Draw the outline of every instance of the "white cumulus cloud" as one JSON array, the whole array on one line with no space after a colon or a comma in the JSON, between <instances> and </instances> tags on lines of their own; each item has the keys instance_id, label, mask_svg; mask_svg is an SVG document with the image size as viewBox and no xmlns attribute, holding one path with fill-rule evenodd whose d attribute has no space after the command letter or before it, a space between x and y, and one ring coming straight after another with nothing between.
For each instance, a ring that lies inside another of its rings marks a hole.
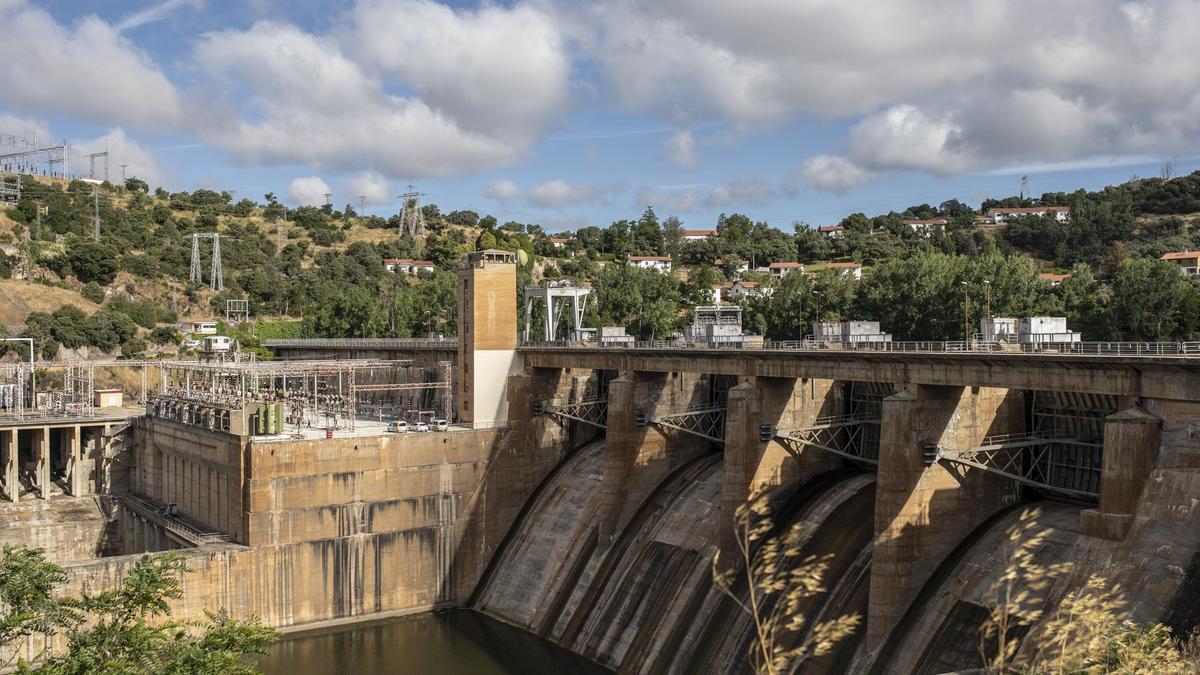
<instances>
[{"instance_id":1,"label":"white cumulus cloud","mask_svg":"<svg viewBox=\"0 0 1200 675\"><path fill-rule=\"evenodd\" d=\"M714 188L705 199L704 205L711 208L717 208L735 204L744 204L761 205L771 198L775 193L774 189L761 180L734 180Z\"/></svg>"},{"instance_id":2,"label":"white cumulus cloud","mask_svg":"<svg viewBox=\"0 0 1200 675\"><path fill-rule=\"evenodd\" d=\"M326 202L325 194L331 194L332 190L324 180L316 176L298 177L292 180L289 185L287 193L290 201L297 206L323 206Z\"/></svg>"},{"instance_id":3,"label":"white cumulus cloud","mask_svg":"<svg viewBox=\"0 0 1200 675\"><path fill-rule=\"evenodd\" d=\"M167 184L167 178L152 151L141 143L129 137L123 129L116 128L99 137L90 139L73 139L68 143L71 151L72 173L79 175L85 175L90 165L86 158L88 154L107 151L108 157L109 179L114 183L119 183L122 174L120 164L127 164L125 171L126 177L136 177L146 181L152 188ZM97 157L96 164L97 177L101 177L103 159Z\"/></svg>"},{"instance_id":4,"label":"white cumulus cloud","mask_svg":"<svg viewBox=\"0 0 1200 675\"><path fill-rule=\"evenodd\" d=\"M364 205L375 206L389 203L393 198L390 181L382 175L374 171L363 171L352 177L346 184L346 198L357 204L362 197Z\"/></svg>"},{"instance_id":5,"label":"white cumulus cloud","mask_svg":"<svg viewBox=\"0 0 1200 675\"><path fill-rule=\"evenodd\" d=\"M568 183L560 179L553 179L534 186L528 189L522 189L513 180L501 179L491 182L484 192L485 196L507 205L518 201L533 207L548 209L556 209L594 202L601 198L604 191L591 186Z\"/></svg>"},{"instance_id":6,"label":"white cumulus cloud","mask_svg":"<svg viewBox=\"0 0 1200 675\"><path fill-rule=\"evenodd\" d=\"M664 141L664 146L671 160L682 167L693 168L699 164L699 158L695 148L695 141L690 131L680 131Z\"/></svg>"},{"instance_id":7,"label":"white cumulus cloud","mask_svg":"<svg viewBox=\"0 0 1200 675\"><path fill-rule=\"evenodd\" d=\"M837 193L842 193L869 182L875 178L874 173L861 167L845 157L825 154L812 157L806 160L795 176L798 180L820 190Z\"/></svg>"},{"instance_id":8,"label":"white cumulus cloud","mask_svg":"<svg viewBox=\"0 0 1200 675\"><path fill-rule=\"evenodd\" d=\"M59 24L48 12L19 0L0 1L0 64L0 103L18 111L73 116L91 122L154 130L168 130L181 122L183 106L175 86L150 58L112 26L93 15L81 18L69 27Z\"/></svg>"}]
</instances>

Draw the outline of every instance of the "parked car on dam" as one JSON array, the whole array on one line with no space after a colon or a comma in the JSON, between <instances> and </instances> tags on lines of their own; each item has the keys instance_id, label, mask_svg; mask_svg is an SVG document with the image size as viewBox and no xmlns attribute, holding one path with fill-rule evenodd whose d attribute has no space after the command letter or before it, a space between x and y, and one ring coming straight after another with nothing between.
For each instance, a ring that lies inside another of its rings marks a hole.
<instances>
[{"instance_id":1,"label":"parked car on dam","mask_svg":"<svg viewBox=\"0 0 1200 675\"><path fill-rule=\"evenodd\" d=\"M409 431L408 421L399 421L388 423L387 431L391 433L405 433Z\"/></svg>"},{"instance_id":2,"label":"parked car on dam","mask_svg":"<svg viewBox=\"0 0 1200 675\"><path fill-rule=\"evenodd\" d=\"M424 422L417 422L413 427L413 431L418 432L426 432L430 431L430 427L428 423Z\"/></svg>"},{"instance_id":3,"label":"parked car on dam","mask_svg":"<svg viewBox=\"0 0 1200 675\"><path fill-rule=\"evenodd\" d=\"M432 425L434 430L439 431L447 431L449 427L448 419L440 418L432 421Z\"/></svg>"}]
</instances>

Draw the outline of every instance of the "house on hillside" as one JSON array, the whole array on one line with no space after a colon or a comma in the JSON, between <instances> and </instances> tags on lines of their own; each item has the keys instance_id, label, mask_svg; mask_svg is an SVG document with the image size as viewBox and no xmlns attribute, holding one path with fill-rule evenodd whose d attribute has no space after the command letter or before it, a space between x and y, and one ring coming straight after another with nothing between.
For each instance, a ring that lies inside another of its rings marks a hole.
<instances>
[{"instance_id":1,"label":"house on hillside","mask_svg":"<svg viewBox=\"0 0 1200 675\"><path fill-rule=\"evenodd\" d=\"M750 297L764 297L769 298L773 293L774 289L768 286L764 286L756 282L750 281L737 281L732 284L728 291L728 298L730 302L734 302L740 299Z\"/></svg>"},{"instance_id":2,"label":"house on hillside","mask_svg":"<svg viewBox=\"0 0 1200 675\"><path fill-rule=\"evenodd\" d=\"M215 335L218 331L218 322L214 319L205 318L201 319L191 319L184 322L180 323L178 327L181 332L190 333L194 335Z\"/></svg>"},{"instance_id":3,"label":"house on hillside","mask_svg":"<svg viewBox=\"0 0 1200 675\"><path fill-rule=\"evenodd\" d=\"M837 272L842 276L860 280L862 275L862 267L861 263L853 262L831 262L829 263L817 263L807 266L806 271L810 276L814 276L825 270L831 270Z\"/></svg>"},{"instance_id":4,"label":"house on hillside","mask_svg":"<svg viewBox=\"0 0 1200 675\"><path fill-rule=\"evenodd\" d=\"M986 216L994 223L999 224L1015 218L1031 216L1051 216L1061 223L1069 220L1070 207L1058 206L1038 206L1036 207L1016 207L994 208L988 209Z\"/></svg>"},{"instance_id":5,"label":"house on hillside","mask_svg":"<svg viewBox=\"0 0 1200 675\"><path fill-rule=\"evenodd\" d=\"M409 275L415 275L421 272L427 272L431 274L435 271L435 265L432 261L407 259L384 259L383 264L388 271L402 273Z\"/></svg>"},{"instance_id":6,"label":"house on hillside","mask_svg":"<svg viewBox=\"0 0 1200 675\"><path fill-rule=\"evenodd\" d=\"M626 264L645 269L650 269L661 272L668 273L672 272L672 259L668 256L639 256L629 255L627 257Z\"/></svg>"},{"instance_id":7,"label":"house on hillside","mask_svg":"<svg viewBox=\"0 0 1200 675\"><path fill-rule=\"evenodd\" d=\"M1191 252L1186 250L1181 252L1169 252L1161 256L1161 260L1176 264L1180 269L1181 273L1190 279L1195 279L1200 276L1200 252Z\"/></svg>"},{"instance_id":8,"label":"house on hillside","mask_svg":"<svg viewBox=\"0 0 1200 675\"><path fill-rule=\"evenodd\" d=\"M684 241L702 241L712 237L718 236L718 231L714 229L684 229L682 237Z\"/></svg>"},{"instance_id":9,"label":"house on hillside","mask_svg":"<svg viewBox=\"0 0 1200 675\"><path fill-rule=\"evenodd\" d=\"M549 237L548 240L554 248L559 249L565 247L570 241L570 239L565 237Z\"/></svg>"},{"instance_id":10,"label":"house on hillside","mask_svg":"<svg viewBox=\"0 0 1200 675\"><path fill-rule=\"evenodd\" d=\"M826 226L819 226L817 229L818 233L830 239L842 239L845 235L845 227L841 225L828 225Z\"/></svg>"},{"instance_id":11,"label":"house on hillside","mask_svg":"<svg viewBox=\"0 0 1200 675\"><path fill-rule=\"evenodd\" d=\"M1052 288L1057 287L1065 280L1070 277L1070 274L1040 273L1038 278Z\"/></svg>"},{"instance_id":12,"label":"house on hillside","mask_svg":"<svg viewBox=\"0 0 1200 675\"><path fill-rule=\"evenodd\" d=\"M803 273L805 269L804 264L799 262L774 262L769 265L767 269L769 274L775 279L780 280L787 274L794 271Z\"/></svg>"},{"instance_id":13,"label":"house on hillside","mask_svg":"<svg viewBox=\"0 0 1200 675\"><path fill-rule=\"evenodd\" d=\"M733 265L736 272L740 274L749 271L749 262L745 260L736 260ZM714 266L721 268L725 267L726 263L721 257L714 260Z\"/></svg>"},{"instance_id":14,"label":"house on hillside","mask_svg":"<svg viewBox=\"0 0 1200 675\"><path fill-rule=\"evenodd\" d=\"M932 236L934 232L942 232L948 223L947 219L941 218L933 219L917 219L903 220L902 224L906 225L916 233L928 237Z\"/></svg>"}]
</instances>

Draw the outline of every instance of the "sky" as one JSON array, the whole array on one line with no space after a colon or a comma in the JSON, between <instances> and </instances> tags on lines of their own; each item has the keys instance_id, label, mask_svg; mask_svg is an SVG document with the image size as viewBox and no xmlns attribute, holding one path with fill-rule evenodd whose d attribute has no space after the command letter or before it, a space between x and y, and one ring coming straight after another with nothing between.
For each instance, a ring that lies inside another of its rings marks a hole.
<instances>
[{"instance_id":1,"label":"sky","mask_svg":"<svg viewBox=\"0 0 1200 675\"><path fill-rule=\"evenodd\" d=\"M260 201L269 191L291 206L332 202L388 217L410 185L444 210L467 209L560 231L637 217L647 205L694 228L712 227L720 213L740 212L788 231L796 221L822 226L859 210L870 215L955 198L976 206L985 198L1014 195L1027 175L1031 193L1098 188L1137 176L1157 176L1168 161L1178 175L1200 169L1200 72L1194 54L1200 33L1200 0L891 0L546 0L442 3L431 0L152 0L0 0L0 133L69 142L74 172L87 171L86 154L108 149L110 178L134 175L171 190L220 189Z\"/></svg>"}]
</instances>

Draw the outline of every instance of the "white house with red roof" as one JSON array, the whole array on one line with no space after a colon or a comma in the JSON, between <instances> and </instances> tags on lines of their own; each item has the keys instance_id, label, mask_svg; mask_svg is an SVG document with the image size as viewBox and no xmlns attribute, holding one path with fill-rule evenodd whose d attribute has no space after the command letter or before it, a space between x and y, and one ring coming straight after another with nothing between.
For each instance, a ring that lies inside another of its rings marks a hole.
<instances>
[{"instance_id":1,"label":"white house with red roof","mask_svg":"<svg viewBox=\"0 0 1200 675\"><path fill-rule=\"evenodd\" d=\"M986 214L992 222L998 224L1015 218L1031 216L1051 216L1061 223L1069 220L1070 207L1060 206L1037 206L1035 207L1001 207L988 209Z\"/></svg>"},{"instance_id":2,"label":"white house with red roof","mask_svg":"<svg viewBox=\"0 0 1200 675\"><path fill-rule=\"evenodd\" d=\"M1181 273L1190 278L1197 278L1200 274L1200 252L1191 252L1186 250L1181 252L1169 252L1161 256L1161 260L1176 264L1180 269Z\"/></svg>"},{"instance_id":3,"label":"white house with red roof","mask_svg":"<svg viewBox=\"0 0 1200 675\"><path fill-rule=\"evenodd\" d=\"M645 269L649 269L661 272L668 273L672 272L672 259L668 256L639 256L629 255L627 257L626 264Z\"/></svg>"},{"instance_id":4,"label":"white house with red roof","mask_svg":"<svg viewBox=\"0 0 1200 675\"><path fill-rule=\"evenodd\" d=\"M683 241L702 241L712 237L718 236L718 231L715 229L684 229L682 235Z\"/></svg>"},{"instance_id":5,"label":"white house with red roof","mask_svg":"<svg viewBox=\"0 0 1200 675\"><path fill-rule=\"evenodd\" d=\"M780 280L787 274L794 271L803 273L805 268L804 263L796 262L775 262L768 265L767 269L769 274L776 279Z\"/></svg>"},{"instance_id":6,"label":"white house with red roof","mask_svg":"<svg viewBox=\"0 0 1200 675\"><path fill-rule=\"evenodd\" d=\"M402 259L383 259L384 268L391 272L397 272L411 275L415 275L421 272L427 272L432 274L436 268L434 262L426 260Z\"/></svg>"}]
</instances>

